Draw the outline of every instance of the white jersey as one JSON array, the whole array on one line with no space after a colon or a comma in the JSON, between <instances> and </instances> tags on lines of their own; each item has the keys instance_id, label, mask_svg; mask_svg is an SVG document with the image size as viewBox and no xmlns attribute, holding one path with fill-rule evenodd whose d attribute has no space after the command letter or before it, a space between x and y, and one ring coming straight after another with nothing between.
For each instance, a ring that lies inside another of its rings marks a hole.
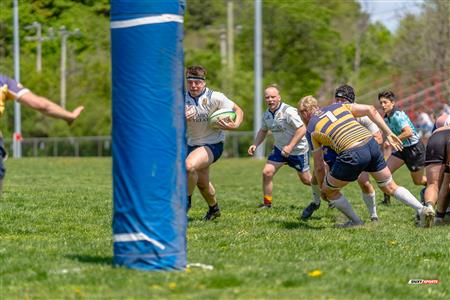
<instances>
[{"instance_id":1,"label":"white jersey","mask_svg":"<svg viewBox=\"0 0 450 300\"><path fill-rule=\"evenodd\" d=\"M367 116L362 116L364 117L357 117L356 120L363 126L367 129L373 134L374 134L380 131L380 130L376 124Z\"/></svg>"},{"instance_id":2,"label":"white jersey","mask_svg":"<svg viewBox=\"0 0 450 300\"><path fill-rule=\"evenodd\" d=\"M263 115L262 129L266 131L271 131L274 137L275 146L280 150L290 143L297 129L304 125L295 108L282 102L276 112L271 112L268 108ZM306 153L309 149L306 137L303 137L293 149L290 155L298 155Z\"/></svg>"},{"instance_id":3,"label":"white jersey","mask_svg":"<svg viewBox=\"0 0 450 300\"><path fill-rule=\"evenodd\" d=\"M199 97L192 97L187 91L185 95L185 106L195 106L196 113L193 118L187 121L187 129L188 145L193 146L218 143L224 141L224 135L223 131L219 129L211 128L208 121L209 116L216 111L220 109L232 109L234 106L234 102L230 100L222 93L213 91L206 87L205 90Z\"/></svg>"}]
</instances>

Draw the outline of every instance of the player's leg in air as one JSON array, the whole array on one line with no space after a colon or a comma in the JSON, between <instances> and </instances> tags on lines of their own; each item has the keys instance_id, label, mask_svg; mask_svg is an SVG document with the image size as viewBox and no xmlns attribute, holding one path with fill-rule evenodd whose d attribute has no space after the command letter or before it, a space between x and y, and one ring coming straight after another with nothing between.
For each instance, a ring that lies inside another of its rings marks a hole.
<instances>
[{"instance_id":1,"label":"player's leg in air","mask_svg":"<svg viewBox=\"0 0 450 300\"><path fill-rule=\"evenodd\" d=\"M431 206L425 206L417 200L418 199L405 188L396 184L392 177L392 174L388 166L387 166L381 151L378 146L374 146L369 149L372 158L365 170L371 174L371 175L376 181L379 187L382 191L390 196L394 196L399 201L413 208L420 215L420 225L423 227L430 227L434 221L435 212Z\"/></svg>"},{"instance_id":2,"label":"player's leg in air","mask_svg":"<svg viewBox=\"0 0 450 300\"><path fill-rule=\"evenodd\" d=\"M382 191L390 196L392 196L401 202L413 208L418 214L420 218L420 227L431 227L434 221L435 212L431 206L424 205L421 203L405 188L396 184L392 177L392 175L387 167L382 170L377 172L371 172L371 174L377 182L379 187Z\"/></svg>"},{"instance_id":3,"label":"player's leg in air","mask_svg":"<svg viewBox=\"0 0 450 300\"><path fill-rule=\"evenodd\" d=\"M209 167L214 161L214 156L210 148L206 146L202 146L198 147L189 147L188 151L189 153L186 159L186 167L188 178L188 211L191 206L191 198L196 186L198 186L201 193L208 205L209 209L205 219L209 212L216 212L207 220L220 216L220 212L217 201L216 201L214 188L209 184Z\"/></svg>"}]
</instances>

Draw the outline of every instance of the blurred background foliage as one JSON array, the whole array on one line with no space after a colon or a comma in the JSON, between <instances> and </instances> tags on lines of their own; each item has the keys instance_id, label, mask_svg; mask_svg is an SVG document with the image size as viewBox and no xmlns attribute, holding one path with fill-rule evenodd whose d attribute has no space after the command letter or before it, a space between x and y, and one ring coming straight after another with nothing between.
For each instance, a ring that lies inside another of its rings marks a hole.
<instances>
[{"instance_id":1,"label":"blurred background foliage","mask_svg":"<svg viewBox=\"0 0 450 300\"><path fill-rule=\"evenodd\" d=\"M404 15L395 34L379 23L372 23L358 1L335 1L321 0L301 1L287 0L281 1L269 0L263 2L263 63L264 85L275 83L281 87L283 101L295 105L302 96L312 93L324 103L332 100L334 90L339 84L348 83L355 87L358 101L373 104L376 100L376 92L400 76L403 82L413 82L439 72L448 73L450 62L450 10L448 0L428 0L422 3L420 15ZM35 0L31 1L19 1L21 61L21 82L35 92L46 96L54 101L59 101L60 61L60 37L42 44L42 73L36 73L36 42L25 41L24 37L35 33L23 27L36 21L43 24L43 35L51 26L57 32L63 24L69 30L80 29L82 36L69 38L67 57L67 108L72 109L81 104L85 105L86 109L76 126L68 127L62 122L45 117L27 108L22 109L22 131L24 136L32 136L109 135L111 127L111 78L109 16L109 0ZM254 0L234 0L234 68L231 74L221 54L220 38L227 26L227 0L187 0L185 20L185 65L200 64L208 68L208 85L213 89L222 91L244 109L247 115L242 130L252 130L253 122ZM13 77L13 36L12 1L2 0L0 4L0 72ZM6 114L0 121L3 134L10 137L13 130L13 105L9 102Z\"/></svg>"}]
</instances>

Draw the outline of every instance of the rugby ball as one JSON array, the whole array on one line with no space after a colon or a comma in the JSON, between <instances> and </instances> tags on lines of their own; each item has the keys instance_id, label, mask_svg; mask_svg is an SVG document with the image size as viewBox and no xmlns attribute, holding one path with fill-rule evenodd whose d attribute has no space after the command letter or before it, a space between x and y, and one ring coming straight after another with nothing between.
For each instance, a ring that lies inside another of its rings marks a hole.
<instances>
[{"instance_id":1,"label":"rugby ball","mask_svg":"<svg viewBox=\"0 0 450 300\"><path fill-rule=\"evenodd\" d=\"M233 110L229 109L220 109L216 111L209 116L209 123L213 128L219 119L230 118L233 122L236 118L236 114Z\"/></svg>"}]
</instances>

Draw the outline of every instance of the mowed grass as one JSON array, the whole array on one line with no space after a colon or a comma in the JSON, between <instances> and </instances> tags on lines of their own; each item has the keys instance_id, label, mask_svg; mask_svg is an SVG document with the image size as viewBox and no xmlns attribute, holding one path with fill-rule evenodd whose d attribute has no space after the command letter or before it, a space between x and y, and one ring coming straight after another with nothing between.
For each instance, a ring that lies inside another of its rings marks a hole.
<instances>
[{"instance_id":1,"label":"mowed grass","mask_svg":"<svg viewBox=\"0 0 450 300\"><path fill-rule=\"evenodd\" d=\"M273 210L255 214L254 209L261 200L261 172L264 162L247 159L222 159L212 167L212 175L223 214L217 221L207 222L200 221L206 211L206 205L197 192L194 196L188 231L188 262L212 265L214 270L191 268L183 272L145 272L112 267L112 198L111 160L107 158L44 158L8 160L3 197L0 201L0 299L450 299L450 226L427 229L415 228L413 210L393 199L390 207L378 205L380 222L371 224L357 184L350 185L343 190L357 212L367 223L364 227L349 229L334 229L333 224L345 221L335 209L328 209L325 202L310 221L299 220L299 213L311 200L310 189L300 183L294 171L286 166L275 177ZM413 186L406 170L402 168L394 177L417 196L421 188ZM439 279L439 285L408 285L408 279ZM377 203L381 202L382 194L377 189Z\"/></svg>"}]
</instances>

